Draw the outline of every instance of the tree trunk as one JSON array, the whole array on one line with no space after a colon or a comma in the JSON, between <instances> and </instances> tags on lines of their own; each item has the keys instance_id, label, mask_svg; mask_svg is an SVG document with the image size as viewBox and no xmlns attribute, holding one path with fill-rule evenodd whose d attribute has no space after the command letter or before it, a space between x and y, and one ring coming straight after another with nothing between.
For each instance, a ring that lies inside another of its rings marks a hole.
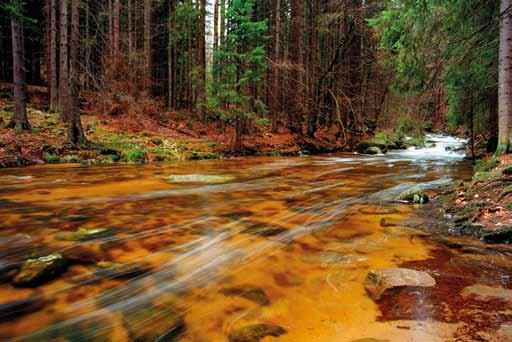
<instances>
[{"instance_id":1,"label":"tree trunk","mask_svg":"<svg viewBox=\"0 0 512 342\"><path fill-rule=\"evenodd\" d=\"M120 0L114 0L113 11L113 45L115 65L117 68L118 58L120 54Z\"/></svg>"},{"instance_id":2,"label":"tree trunk","mask_svg":"<svg viewBox=\"0 0 512 342\"><path fill-rule=\"evenodd\" d=\"M318 49L318 38L317 21L316 23L319 7L319 3L316 1L311 4L310 25L310 32L309 43L310 41L309 51L310 55L309 62L310 67L309 72L309 86L308 91L309 99L308 128L307 134L310 138L314 138L317 129L318 113L317 81Z\"/></svg>"},{"instance_id":3,"label":"tree trunk","mask_svg":"<svg viewBox=\"0 0 512 342\"><path fill-rule=\"evenodd\" d=\"M176 5L175 0L169 0L169 7L168 30L168 109L172 111L175 107L175 76L175 69L174 50L175 48L173 40L173 36L175 33L175 11Z\"/></svg>"},{"instance_id":4,"label":"tree trunk","mask_svg":"<svg viewBox=\"0 0 512 342\"><path fill-rule=\"evenodd\" d=\"M144 0L144 70L145 76L144 78L145 88L151 92L151 76L152 74L151 69L152 65L151 61L152 59L151 53L152 55L151 46L151 22L152 12L151 8L152 4L152 0Z\"/></svg>"},{"instance_id":5,"label":"tree trunk","mask_svg":"<svg viewBox=\"0 0 512 342\"><path fill-rule=\"evenodd\" d=\"M23 34L23 29L20 18L16 17L21 11L22 4L20 0L13 0L12 5L20 9L17 13L12 15L11 21L12 43L13 69L14 97L15 106L13 115L7 127L16 129L16 131L30 130L30 125L27 117L26 108L26 75L24 59Z\"/></svg>"},{"instance_id":6,"label":"tree trunk","mask_svg":"<svg viewBox=\"0 0 512 342\"><path fill-rule=\"evenodd\" d=\"M78 76L78 41L79 37L78 8L78 0L72 0L71 33L71 50L70 48L71 61L69 61L68 48L69 48L68 31L68 9L67 0L60 0L60 96L62 115L68 127L68 142L75 146L86 142L80 119L80 112L78 106L78 84L77 80Z\"/></svg>"},{"instance_id":7,"label":"tree trunk","mask_svg":"<svg viewBox=\"0 0 512 342\"><path fill-rule=\"evenodd\" d=\"M51 36L50 59L50 80L49 78L50 86L50 112L56 112L58 108L58 92L57 69L57 0L51 0Z\"/></svg>"},{"instance_id":8,"label":"tree trunk","mask_svg":"<svg viewBox=\"0 0 512 342\"><path fill-rule=\"evenodd\" d=\"M512 114L512 14L509 12L512 5L512 0L501 0L501 8L500 12L504 14L500 19L499 70L499 140L496 154L501 155L511 152ZM502 12L509 11L506 13Z\"/></svg>"},{"instance_id":9,"label":"tree trunk","mask_svg":"<svg viewBox=\"0 0 512 342\"><path fill-rule=\"evenodd\" d=\"M51 12L51 0L45 0L45 8L44 6L45 14L45 71L45 77L47 88L48 95L48 99L50 99L50 80L51 76L50 72L51 66Z\"/></svg>"},{"instance_id":10,"label":"tree trunk","mask_svg":"<svg viewBox=\"0 0 512 342\"><path fill-rule=\"evenodd\" d=\"M303 51L304 29L304 10L303 6L304 2L301 0L291 0L291 40L290 44L291 50L291 60L293 65L292 82L292 91L293 97L292 105L290 109L289 120L289 128L292 133L297 133L302 134L302 123L304 108L304 62Z\"/></svg>"},{"instance_id":11,"label":"tree trunk","mask_svg":"<svg viewBox=\"0 0 512 342\"><path fill-rule=\"evenodd\" d=\"M281 49L280 44L281 20L281 0L274 0L273 17L274 15L273 40L273 55L272 62L273 60L272 71L272 90L271 99L272 103L271 107L272 113L272 126L271 128L273 133L277 133L278 129L278 115L280 111L280 105L279 101L280 99L279 74L279 70L277 65L280 58Z\"/></svg>"},{"instance_id":12,"label":"tree trunk","mask_svg":"<svg viewBox=\"0 0 512 342\"><path fill-rule=\"evenodd\" d=\"M199 0L199 10L200 14L198 22L199 22L199 28L197 31L197 51L196 49L197 57L197 72L196 97L197 114L200 120L204 120L203 114L204 115L203 110L205 99L206 73L206 54L205 31L206 7L206 0Z\"/></svg>"}]
</instances>

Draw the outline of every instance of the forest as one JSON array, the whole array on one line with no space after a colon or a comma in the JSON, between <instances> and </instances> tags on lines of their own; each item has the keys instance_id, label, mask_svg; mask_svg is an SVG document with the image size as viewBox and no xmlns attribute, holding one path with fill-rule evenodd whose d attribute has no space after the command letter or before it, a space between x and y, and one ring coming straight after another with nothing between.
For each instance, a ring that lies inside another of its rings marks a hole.
<instances>
[{"instance_id":1,"label":"forest","mask_svg":"<svg viewBox=\"0 0 512 342\"><path fill-rule=\"evenodd\" d=\"M269 137L278 148L266 152L328 151L356 149L359 143L376 134L391 146L407 135L420 139L427 130L455 131L461 129L480 143L489 143L488 151L496 149L498 134L498 114L501 113L502 136L499 153L507 153L510 121L505 88L501 99L498 95L499 23L506 25L507 6L494 1L289 1L115 1L10 1L1 6L5 14L0 21L1 52L0 79L5 84L3 98L11 99L9 84L14 84L14 106L4 108L5 122L19 132L31 128L25 105L33 99L44 113L59 113L57 123L66 122L67 143L78 146L104 137L87 137L80 116L98 116L108 126L120 121L127 130L139 133L145 130L141 122L189 137L206 137L225 145L221 152L236 154L258 153ZM503 82L507 82L507 65L502 65ZM504 25L503 40L508 31ZM295 149L285 148L291 142ZM503 51L503 62L508 55Z\"/></svg>"},{"instance_id":2,"label":"forest","mask_svg":"<svg viewBox=\"0 0 512 342\"><path fill-rule=\"evenodd\" d=\"M189 341L255 342L272 341L357 342L416 341L512 341L512 4L512 0L4 0L0 1L0 341Z\"/></svg>"}]
</instances>

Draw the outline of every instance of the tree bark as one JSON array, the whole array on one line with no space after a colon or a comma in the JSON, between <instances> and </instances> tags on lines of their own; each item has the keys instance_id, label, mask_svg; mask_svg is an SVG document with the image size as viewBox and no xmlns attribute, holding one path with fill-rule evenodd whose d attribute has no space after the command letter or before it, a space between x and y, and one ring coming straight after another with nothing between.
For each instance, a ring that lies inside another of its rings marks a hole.
<instances>
[{"instance_id":1,"label":"tree bark","mask_svg":"<svg viewBox=\"0 0 512 342\"><path fill-rule=\"evenodd\" d=\"M175 12L176 4L175 0L169 0L169 7L168 30L168 93L168 109L171 110L175 109L175 70L174 49L175 49L173 36L175 33Z\"/></svg>"},{"instance_id":2,"label":"tree bark","mask_svg":"<svg viewBox=\"0 0 512 342\"><path fill-rule=\"evenodd\" d=\"M196 96L196 105L197 113L198 117L202 120L204 119L203 115L204 110L203 110L205 99L206 73L206 54L205 31L206 7L206 0L199 0L199 8L200 16L198 21L199 23L199 27L197 31L197 51L196 49L197 57L197 73Z\"/></svg>"},{"instance_id":3,"label":"tree bark","mask_svg":"<svg viewBox=\"0 0 512 342\"><path fill-rule=\"evenodd\" d=\"M78 0L72 0L71 31L71 50L68 55L69 42L68 37L68 0L60 0L60 82L59 87L62 115L67 124L68 132L68 142L75 146L85 143L86 141L83 131L80 118L80 112L78 106L78 47L79 31ZM71 54L71 61L68 59Z\"/></svg>"},{"instance_id":4,"label":"tree bark","mask_svg":"<svg viewBox=\"0 0 512 342\"><path fill-rule=\"evenodd\" d=\"M310 138L314 138L317 130L318 114L318 106L317 85L318 71L317 73L318 57L318 37L317 22L316 22L319 9L319 3L316 1L311 4L310 24L309 51L310 55L309 62L309 83L308 94L309 99L308 128L307 134Z\"/></svg>"},{"instance_id":5,"label":"tree bark","mask_svg":"<svg viewBox=\"0 0 512 342\"><path fill-rule=\"evenodd\" d=\"M113 50L116 67L118 62L118 58L120 54L120 4L120 0L114 0L113 11Z\"/></svg>"},{"instance_id":6,"label":"tree bark","mask_svg":"<svg viewBox=\"0 0 512 342\"><path fill-rule=\"evenodd\" d=\"M304 2L301 0L291 0L291 40L290 44L291 50L291 60L293 65L292 80L292 89L293 99L289 114L289 130L293 133L297 133L302 134L302 122L304 110L304 60L303 51L304 29L304 10L303 6Z\"/></svg>"},{"instance_id":7,"label":"tree bark","mask_svg":"<svg viewBox=\"0 0 512 342\"><path fill-rule=\"evenodd\" d=\"M57 5L57 0L51 0L51 35L50 58L50 80L49 78L50 86L50 112L56 112L58 108L58 92L57 69Z\"/></svg>"},{"instance_id":8,"label":"tree bark","mask_svg":"<svg viewBox=\"0 0 512 342\"><path fill-rule=\"evenodd\" d=\"M512 0L501 0L500 13L507 11L500 19L499 69L499 140L496 154L501 155L511 152L512 115L512 14L509 12L512 5Z\"/></svg>"},{"instance_id":9,"label":"tree bark","mask_svg":"<svg viewBox=\"0 0 512 342\"><path fill-rule=\"evenodd\" d=\"M273 55L272 59L273 63L272 68L272 90L271 99L272 121L272 125L271 129L273 133L277 133L278 129L278 115L280 111L280 99L279 74L279 70L277 65L280 58L281 49L280 44L281 20L281 0L274 0L273 17L274 15L273 40Z\"/></svg>"},{"instance_id":10,"label":"tree bark","mask_svg":"<svg viewBox=\"0 0 512 342\"><path fill-rule=\"evenodd\" d=\"M17 13L12 15L11 22L12 44L13 70L14 96L15 107L13 115L7 127L16 129L16 131L30 130L30 125L27 117L26 108L26 73L24 59L23 34L23 27L20 18L16 16L21 12L21 8L22 4L20 0L15 0L11 3L18 9Z\"/></svg>"},{"instance_id":11,"label":"tree bark","mask_svg":"<svg viewBox=\"0 0 512 342\"><path fill-rule=\"evenodd\" d=\"M145 88L151 92L151 79L152 71L151 73L152 61L151 41L152 9L152 0L144 0L144 64L145 76L144 78Z\"/></svg>"}]
</instances>

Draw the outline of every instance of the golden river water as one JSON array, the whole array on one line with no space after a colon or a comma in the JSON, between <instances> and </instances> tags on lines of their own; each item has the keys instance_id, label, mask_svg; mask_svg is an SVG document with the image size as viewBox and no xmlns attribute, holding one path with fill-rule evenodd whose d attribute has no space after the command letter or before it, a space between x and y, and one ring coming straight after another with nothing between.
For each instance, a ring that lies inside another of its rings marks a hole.
<instances>
[{"instance_id":1,"label":"golden river water","mask_svg":"<svg viewBox=\"0 0 512 342\"><path fill-rule=\"evenodd\" d=\"M254 157L219 161L186 162L181 164L81 167L81 166L38 166L24 169L0 170L0 240L3 264L22 264L27 259L58 252L70 261L67 268L46 282L30 287L13 286L9 281L0 284L0 339L47 341L257 341L259 338L237 340L234 334L238 329L259 323L281 328L279 336L261 336L261 341L454 341L474 336L463 332L464 320L440 318L432 311L432 305L443 306L435 295L423 295L405 315L395 307L399 300L381 306L368 297L363 285L369 269L396 267L408 263L420 263L416 266L425 268L437 278L440 265L417 266L445 248L423 232L436 224L435 206L429 204L420 208L394 201L405 184L430 182L435 186L447 182L447 177L466 178L470 176L471 166L460 160L352 156L352 155L281 158ZM101 262L113 262L115 265L139 265L140 272L117 277L97 276ZM109 229L109 233L82 240L60 238L79 229ZM8 306L17 300L35 299L30 308L10 313ZM508 278L508 264L497 273Z\"/></svg>"}]
</instances>

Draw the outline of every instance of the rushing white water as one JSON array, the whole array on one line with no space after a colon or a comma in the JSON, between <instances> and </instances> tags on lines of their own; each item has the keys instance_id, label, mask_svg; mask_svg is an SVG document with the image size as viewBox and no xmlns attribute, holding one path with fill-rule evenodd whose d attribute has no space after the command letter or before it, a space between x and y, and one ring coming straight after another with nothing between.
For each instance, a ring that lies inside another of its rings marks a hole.
<instances>
[{"instance_id":1,"label":"rushing white water","mask_svg":"<svg viewBox=\"0 0 512 342\"><path fill-rule=\"evenodd\" d=\"M416 160L460 160L465 158L466 154L466 150L467 140L455 137L438 134L427 134L425 138L426 144L426 148L420 148L412 147L406 150L392 151L388 152L388 157L395 157Z\"/></svg>"}]
</instances>

